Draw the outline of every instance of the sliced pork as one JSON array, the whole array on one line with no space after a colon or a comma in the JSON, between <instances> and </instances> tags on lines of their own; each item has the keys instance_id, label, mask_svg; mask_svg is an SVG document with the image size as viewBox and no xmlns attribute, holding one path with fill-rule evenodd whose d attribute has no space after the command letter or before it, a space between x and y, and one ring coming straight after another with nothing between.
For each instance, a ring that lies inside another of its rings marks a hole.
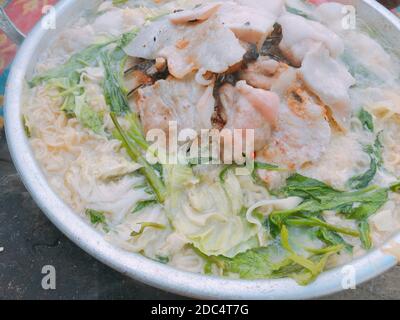
<instances>
[{"instance_id":1,"label":"sliced pork","mask_svg":"<svg viewBox=\"0 0 400 320\"><path fill-rule=\"evenodd\" d=\"M175 77L181 79L193 71L199 70L208 71L215 73L222 73L241 61L246 51L240 44L233 32L221 24L218 20L213 18L200 23L196 23L188 25L176 25L172 23L166 18L152 23L141 31L138 35L125 49L126 53L131 56L150 60L162 57L167 60L169 72Z\"/></svg>"},{"instance_id":2,"label":"sliced pork","mask_svg":"<svg viewBox=\"0 0 400 320\"><path fill-rule=\"evenodd\" d=\"M196 6L194 9L188 10L179 11L169 15L169 19L172 23L177 24L181 24L191 22L199 21L203 21L208 19L217 12L221 5L221 3L210 3L204 5Z\"/></svg>"},{"instance_id":3,"label":"sliced pork","mask_svg":"<svg viewBox=\"0 0 400 320\"><path fill-rule=\"evenodd\" d=\"M255 137L254 146L256 150L260 150L267 144L273 129L276 124L279 107L279 97L272 92L260 89L257 89L247 85L245 81L239 81L236 85L226 84L220 89L220 100L226 114L227 120L225 128L230 129L254 129Z\"/></svg>"},{"instance_id":4,"label":"sliced pork","mask_svg":"<svg viewBox=\"0 0 400 320\"><path fill-rule=\"evenodd\" d=\"M232 30L238 38L242 41L261 45L266 36L273 30L273 26L277 19L283 10L283 0L266 1L242 0L234 0L230 1L219 1L197 6L194 9L181 11L168 16L171 22L177 24L185 24L191 22L208 20L212 15L216 14L220 23Z\"/></svg>"},{"instance_id":5,"label":"sliced pork","mask_svg":"<svg viewBox=\"0 0 400 320\"><path fill-rule=\"evenodd\" d=\"M330 57L329 52L325 47L320 45L305 56L300 72L307 86L330 108L333 118L340 128L344 130L348 128L352 110L349 92L349 88L356 82L344 65Z\"/></svg>"},{"instance_id":6,"label":"sliced pork","mask_svg":"<svg viewBox=\"0 0 400 320\"><path fill-rule=\"evenodd\" d=\"M233 31L237 38L243 41L250 43L257 44L261 46L266 37L273 31L273 27L276 21L277 17L269 12L258 8L249 6L245 3L237 4L239 3L229 1L223 4L218 11L217 16L220 19L221 23Z\"/></svg>"},{"instance_id":7,"label":"sliced pork","mask_svg":"<svg viewBox=\"0 0 400 320\"><path fill-rule=\"evenodd\" d=\"M213 96L213 85L207 86L203 86L196 83L192 74L191 76L183 80L175 79L171 77L165 80L158 81L153 85L138 90L137 102L137 106L145 132L147 132L152 129L160 129L167 133L170 121L177 121L178 130L190 128L199 132L202 129L209 129L212 127L211 122L211 118L214 111L215 100Z\"/></svg>"},{"instance_id":8,"label":"sliced pork","mask_svg":"<svg viewBox=\"0 0 400 320\"><path fill-rule=\"evenodd\" d=\"M300 66L306 54L318 45L323 45L328 51L331 57L335 58L344 52L344 45L342 40L332 31L318 22L309 20L297 15L289 14L285 14L278 19L278 23L282 26L283 38L280 44L280 48L287 58L296 66Z\"/></svg>"},{"instance_id":9,"label":"sliced pork","mask_svg":"<svg viewBox=\"0 0 400 320\"><path fill-rule=\"evenodd\" d=\"M250 85L254 87L267 90L271 89L273 84L282 72L286 70L289 67L284 63L282 63L268 57L264 56L260 56L257 60L247 65L245 69L241 70L239 74L240 79L244 80Z\"/></svg>"},{"instance_id":10,"label":"sliced pork","mask_svg":"<svg viewBox=\"0 0 400 320\"><path fill-rule=\"evenodd\" d=\"M331 133L331 129L326 117L326 112L324 108L313 101L307 93L302 88L294 87L287 94L287 102L280 105L277 126L269 143L265 149L259 154L265 161L287 167L292 170L297 169L308 163L316 162L321 156L330 142Z\"/></svg>"}]
</instances>

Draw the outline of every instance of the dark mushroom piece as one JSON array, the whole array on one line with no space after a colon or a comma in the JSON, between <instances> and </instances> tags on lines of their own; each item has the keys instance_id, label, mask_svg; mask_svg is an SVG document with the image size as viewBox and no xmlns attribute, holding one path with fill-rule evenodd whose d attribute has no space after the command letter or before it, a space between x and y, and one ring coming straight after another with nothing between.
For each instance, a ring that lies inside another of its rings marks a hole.
<instances>
[{"instance_id":1,"label":"dark mushroom piece","mask_svg":"<svg viewBox=\"0 0 400 320\"><path fill-rule=\"evenodd\" d=\"M282 32L282 28L280 24L276 23L274 26L274 29L270 36L266 39L260 51L260 55L264 56L268 56L277 61L282 62L289 65L290 66L294 67L291 63L284 55L281 50L280 51L279 45L282 40L283 36Z\"/></svg>"},{"instance_id":2,"label":"dark mushroom piece","mask_svg":"<svg viewBox=\"0 0 400 320\"><path fill-rule=\"evenodd\" d=\"M147 60L143 59L137 64L127 69L124 73L125 79L128 79L130 77L136 82L132 89L131 88L127 96L131 96L135 91L144 86L155 84L154 83L159 80L166 79L169 75L166 59L160 58L154 60Z\"/></svg>"}]
</instances>

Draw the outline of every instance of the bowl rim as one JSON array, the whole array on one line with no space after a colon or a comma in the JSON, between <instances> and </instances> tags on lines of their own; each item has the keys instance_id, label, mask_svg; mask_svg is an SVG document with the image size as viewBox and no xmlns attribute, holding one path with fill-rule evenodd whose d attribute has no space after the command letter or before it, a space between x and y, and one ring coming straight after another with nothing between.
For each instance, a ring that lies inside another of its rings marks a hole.
<instances>
[{"instance_id":1,"label":"bowl rim","mask_svg":"<svg viewBox=\"0 0 400 320\"><path fill-rule=\"evenodd\" d=\"M321 274L316 281L307 286L300 286L294 281L290 279L239 280L191 273L167 266L135 253L128 252L109 243L93 228L63 202L50 186L35 157L25 134L21 119L21 110L25 80L25 76L30 66L30 62L41 40L47 36L49 31L42 29L39 22L23 43L12 65L6 86L5 103L5 128L10 153L17 170L25 186L36 203L57 228L83 250L110 267L134 279L154 287L177 294L195 298L212 299L307 299L319 297L343 290L342 282L347 269L337 267ZM385 254L378 248L363 256L356 259L346 265L354 268L357 284L367 281L386 271L396 264L396 259L392 256ZM400 30L400 23L395 16L378 3L372 0L362 0L368 5L382 14L386 19ZM61 16L74 5L74 0L62 0L56 6L56 15ZM391 239L400 242L400 232Z\"/></svg>"}]
</instances>

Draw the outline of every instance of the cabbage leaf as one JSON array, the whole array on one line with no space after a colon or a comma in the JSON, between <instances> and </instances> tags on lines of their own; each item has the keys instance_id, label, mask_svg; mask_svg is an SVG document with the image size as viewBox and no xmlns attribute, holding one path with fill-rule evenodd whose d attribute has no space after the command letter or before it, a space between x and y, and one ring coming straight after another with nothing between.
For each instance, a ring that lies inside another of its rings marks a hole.
<instances>
[{"instance_id":1,"label":"cabbage leaf","mask_svg":"<svg viewBox=\"0 0 400 320\"><path fill-rule=\"evenodd\" d=\"M244 202L241 187L238 179L232 172L228 172L223 183L217 178L211 181L194 176L192 167L183 165L165 165L164 171L167 193L165 207L170 220L175 230L187 238L193 246L208 256L221 256L232 257L239 253L258 246L257 233L258 227L248 222L242 209Z\"/></svg>"}]
</instances>

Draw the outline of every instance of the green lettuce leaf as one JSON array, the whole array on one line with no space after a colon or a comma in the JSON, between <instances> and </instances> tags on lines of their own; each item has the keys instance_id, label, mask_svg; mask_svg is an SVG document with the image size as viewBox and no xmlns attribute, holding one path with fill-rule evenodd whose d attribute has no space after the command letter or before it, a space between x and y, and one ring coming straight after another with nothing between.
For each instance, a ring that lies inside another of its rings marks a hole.
<instances>
[{"instance_id":1,"label":"green lettuce leaf","mask_svg":"<svg viewBox=\"0 0 400 320\"><path fill-rule=\"evenodd\" d=\"M363 248L367 249L367 250L371 248L372 246L372 241L370 233L370 226L367 220L363 220L358 223L359 233L360 231L360 237L362 244Z\"/></svg>"},{"instance_id":2,"label":"green lettuce leaf","mask_svg":"<svg viewBox=\"0 0 400 320\"><path fill-rule=\"evenodd\" d=\"M110 113L110 116L115 126L114 136L122 142L122 146L126 149L127 153L132 160L142 166L138 171L145 177L147 182L154 192L156 198L159 203L164 203L166 196L166 189L164 183L159 174L157 170L148 162L143 154L145 150L142 147L135 139L133 139L131 134L136 134L140 135L140 133L136 132L137 128L136 115L132 113L127 115L128 118L131 117L129 121L133 124L133 129L132 127L127 131L122 128L115 113Z\"/></svg>"},{"instance_id":3,"label":"green lettuce leaf","mask_svg":"<svg viewBox=\"0 0 400 320\"><path fill-rule=\"evenodd\" d=\"M377 212L377 211L387 200L389 191L385 188L379 188L375 186L371 186L360 190L346 192L337 190L320 181L296 174L287 179L287 185L283 191L289 196L298 196L305 199L300 205L294 209L281 212L274 212L271 216L278 218L285 218L297 214L306 212L311 213L317 213L328 210L335 210L345 214L348 219L362 220Z\"/></svg>"},{"instance_id":4,"label":"green lettuce leaf","mask_svg":"<svg viewBox=\"0 0 400 320\"><path fill-rule=\"evenodd\" d=\"M103 114L95 111L89 106L85 100L85 95L75 97L75 107L74 112L76 117L83 126L90 129L94 132L99 134L104 132Z\"/></svg>"},{"instance_id":5,"label":"green lettuce leaf","mask_svg":"<svg viewBox=\"0 0 400 320\"><path fill-rule=\"evenodd\" d=\"M364 234L361 230L357 231L328 224L317 217L322 211L332 210L341 213L348 219L352 219L358 221L366 221L369 217L377 212L388 200L388 188L380 188L373 186L358 190L349 192L337 190L320 181L297 174L295 174L287 180L287 185L284 189L284 193L289 196L298 196L303 198L303 202L294 209L282 211L275 211L269 217L268 226L272 235L276 237L279 231L285 224L298 225L296 226L320 227L336 233L341 233L352 236L358 236L363 241Z\"/></svg>"},{"instance_id":6,"label":"green lettuce leaf","mask_svg":"<svg viewBox=\"0 0 400 320\"><path fill-rule=\"evenodd\" d=\"M343 245L347 252L352 253L353 251L353 246L348 243L336 232L329 230L325 228L319 228L316 234L319 239L325 243L330 246L339 245Z\"/></svg>"},{"instance_id":7,"label":"green lettuce leaf","mask_svg":"<svg viewBox=\"0 0 400 320\"><path fill-rule=\"evenodd\" d=\"M370 168L365 172L359 175L350 178L347 184L351 189L361 189L367 187L374 178L379 168L383 165L382 150L383 146L380 141L380 134L378 134L375 140L374 144L365 147L365 151L370 157Z\"/></svg>"},{"instance_id":8,"label":"green lettuce leaf","mask_svg":"<svg viewBox=\"0 0 400 320\"><path fill-rule=\"evenodd\" d=\"M358 117L362 124L365 129L371 131L369 132L374 132L374 124L372 115L364 109L363 108L359 111L358 116Z\"/></svg>"},{"instance_id":9,"label":"green lettuce leaf","mask_svg":"<svg viewBox=\"0 0 400 320\"><path fill-rule=\"evenodd\" d=\"M81 71L80 70L86 67L90 66L94 66L97 62L100 52L107 46L117 40L111 40L102 43L96 44L91 45L86 48L80 52L76 53L69 58L66 63L60 66L50 70L42 74L33 77L29 84L32 88L44 82L54 79L66 78L70 80L74 83L78 83L80 78Z\"/></svg>"},{"instance_id":10,"label":"green lettuce leaf","mask_svg":"<svg viewBox=\"0 0 400 320\"><path fill-rule=\"evenodd\" d=\"M206 256L200 252L200 254L206 261L205 273L210 273L214 264L226 274L238 274L240 278L254 280L254 279L291 277L301 285L306 285L315 280L318 275L325 270L327 262L330 256L340 252L344 246L342 245L334 245L321 248L315 241L310 238L312 233L305 230L300 230L300 232L290 232L283 226L281 234L281 242L274 242L266 247L254 248L238 254L232 258L228 258L221 256ZM301 251L301 247L307 245L311 245L311 249ZM296 243L298 248L291 247L293 243Z\"/></svg>"}]
</instances>

